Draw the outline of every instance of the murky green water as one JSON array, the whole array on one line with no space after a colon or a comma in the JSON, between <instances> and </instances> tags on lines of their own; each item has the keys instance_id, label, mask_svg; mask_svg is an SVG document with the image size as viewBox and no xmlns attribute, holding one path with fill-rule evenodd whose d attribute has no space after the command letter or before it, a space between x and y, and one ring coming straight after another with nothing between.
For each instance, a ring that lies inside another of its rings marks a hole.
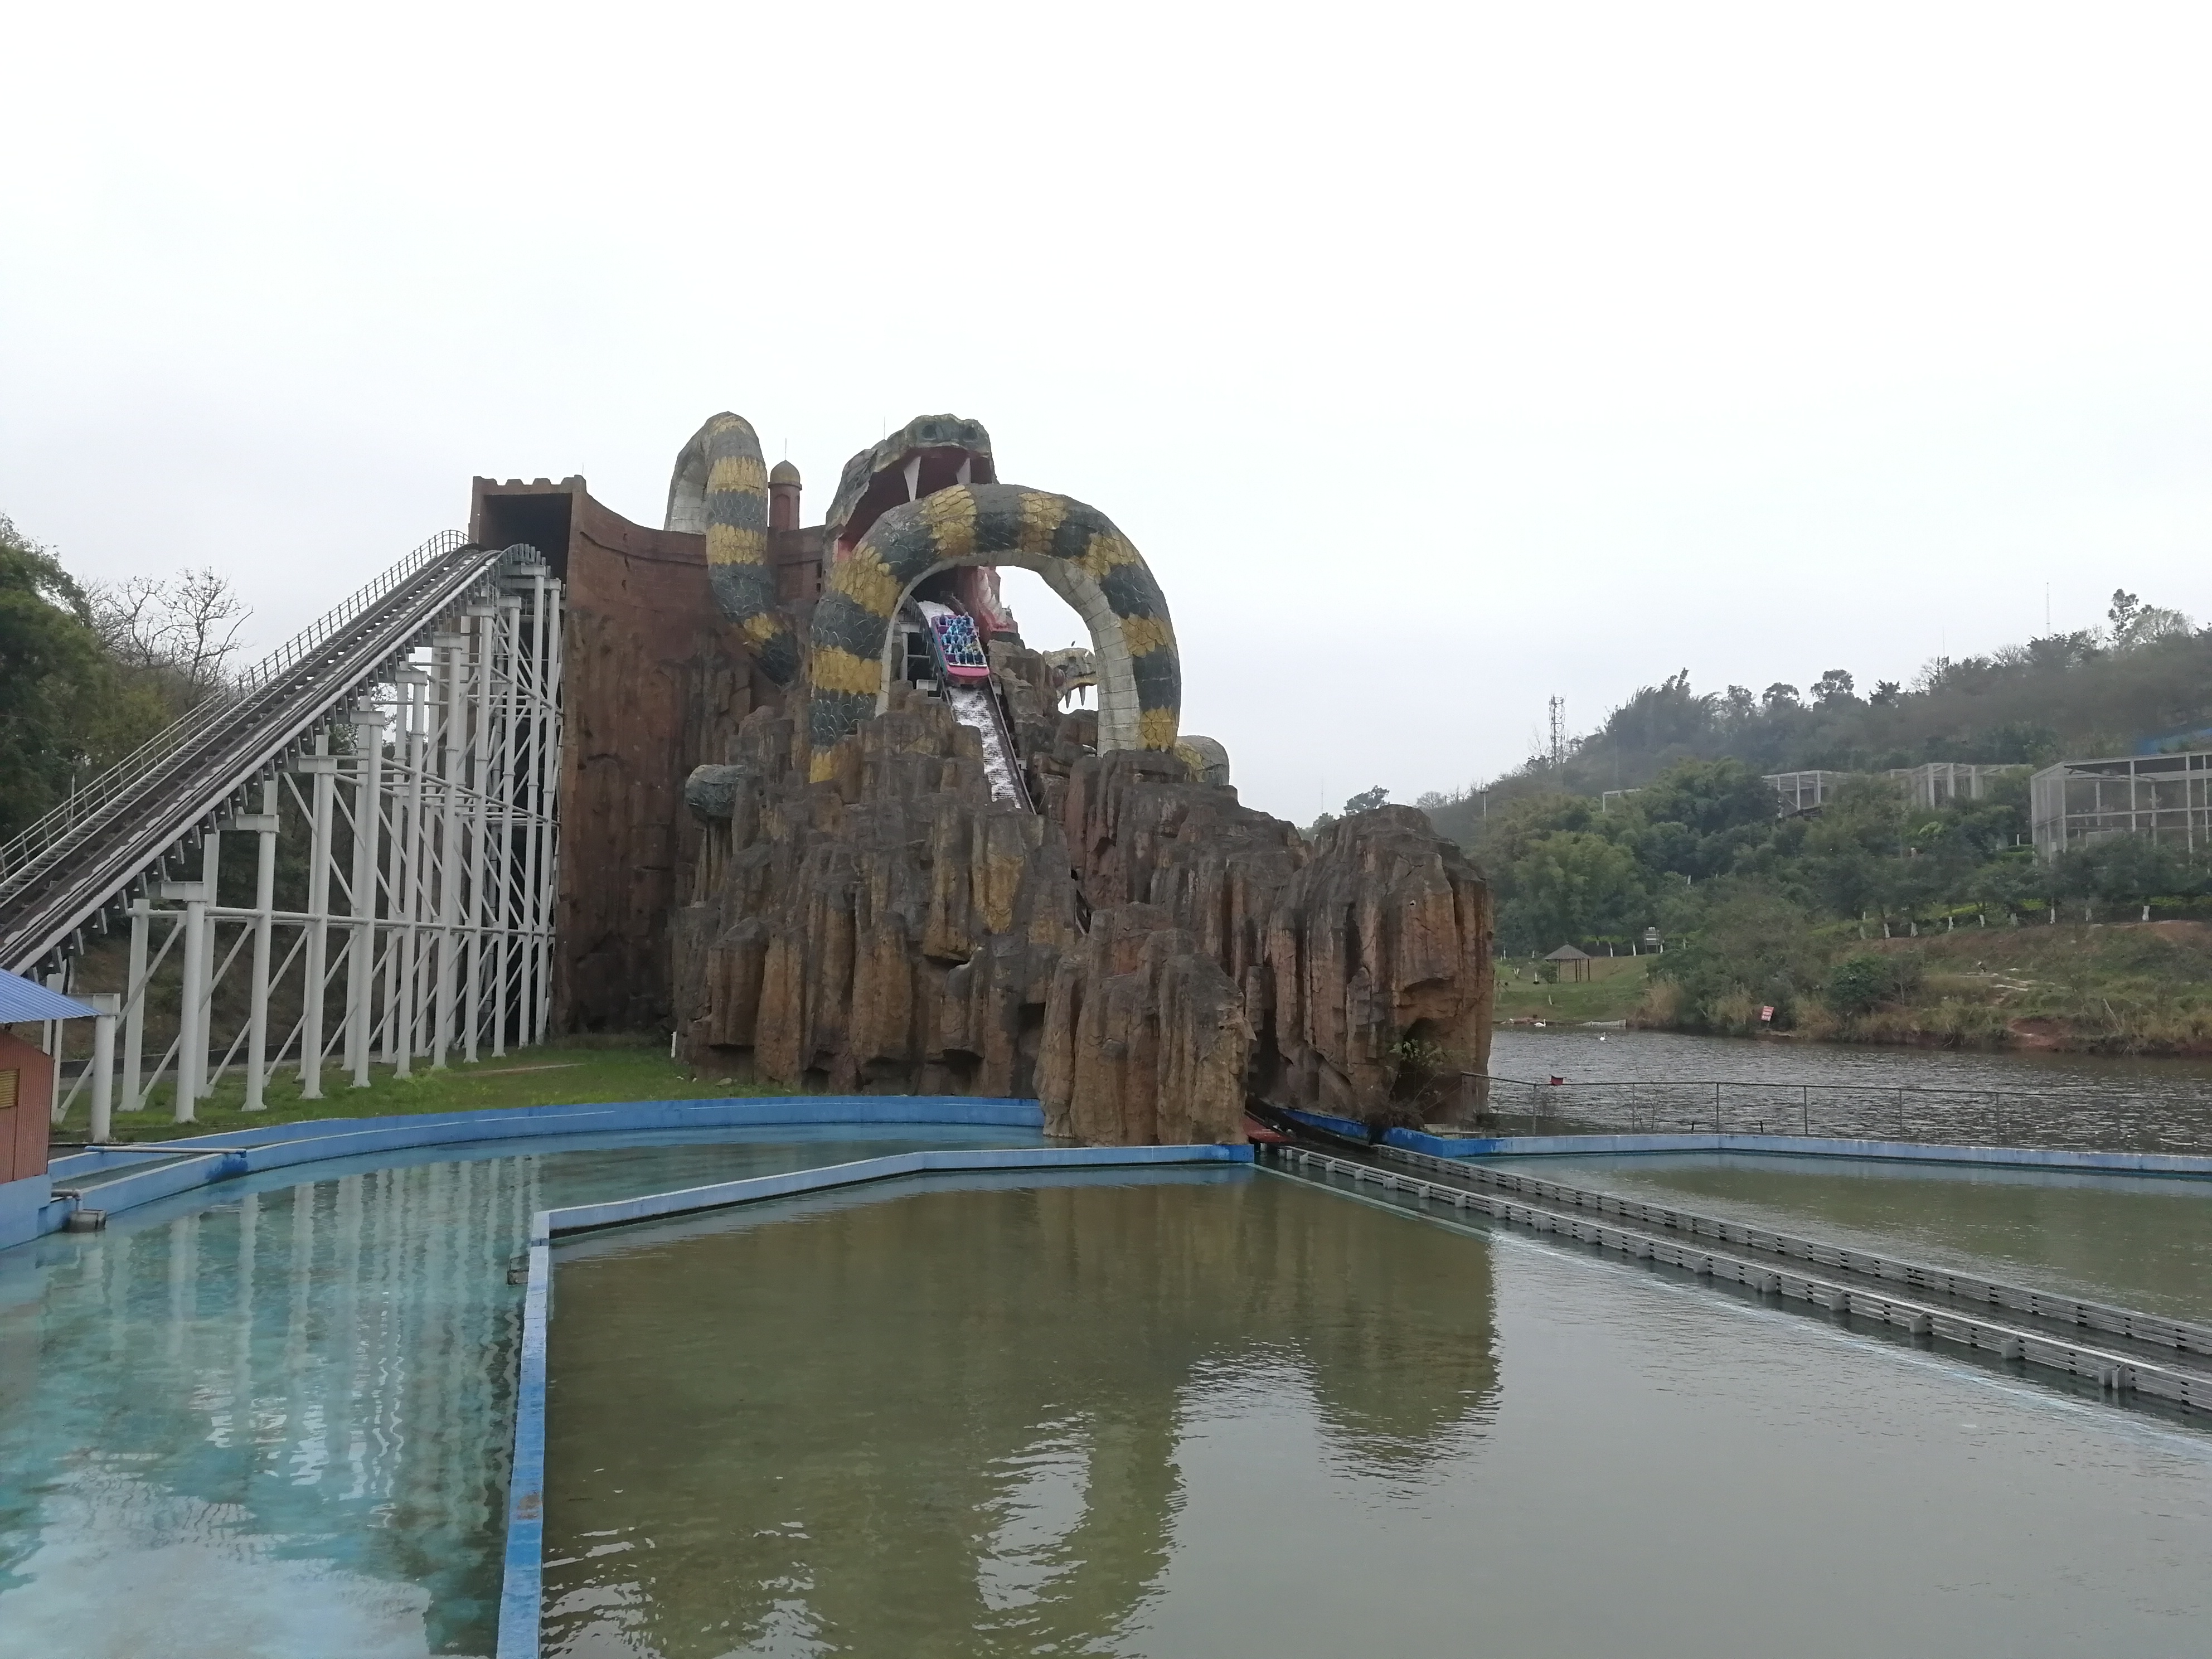
<instances>
[{"instance_id":1,"label":"murky green water","mask_svg":"<svg viewBox=\"0 0 2212 1659\"><path fill-rule=\"evenodd\" d=\"M548 1651L568 1656L1306 1655L1493 1653L1515 1656L2023 1656L2191 1651L2212 1604L2212 1441L1939 1358L1516 1237L1454 1231L1266 1174L968 1190L885 1189L599 1239L560 1253L552 1331L548 1483Z\"/></svg>"},{"instance_id":2,"label":"murky green water","mask_svg":"<svg viewBox=\"0 0 2212 1659\"><path fill-rule=\"evenodd\" d=\"M1553 1181L1632 1196L1930 1265L1970 1270L2023 1285L2184 1318L2212 1322L2212 1182L1860 1161L1708 1154L1496 1160Z\"/></svg>"}]
</instances>

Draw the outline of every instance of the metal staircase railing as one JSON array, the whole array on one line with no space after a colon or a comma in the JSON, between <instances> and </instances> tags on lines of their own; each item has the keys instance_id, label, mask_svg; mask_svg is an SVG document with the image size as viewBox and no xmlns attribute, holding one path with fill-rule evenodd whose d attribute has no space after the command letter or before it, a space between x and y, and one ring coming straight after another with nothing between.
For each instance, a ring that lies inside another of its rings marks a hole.
<instances>
[{"instance_id":1,"label":"metal staircase railing","mask_svg":"<svg viewBox=\"0 0 2212 1659\"><path fill-rule=\"evenodd\" d=\"M184 715L0 848L0 967L29 970L320 720L376 677L431 622L508 554L535 558L528 549L484 550L449 531L427 542L243 674L225 692Z\"/></svg>"},{"instance_id":2,"label":"metal staircase railing","mask_svg":"<svg viewBox=\"0 0 2212 1659\"><path fill-rule=\"evenodd\" d=\"M87 822L138 778L254 692L272 684L280 675L430 562L466 544L460 532L447 531L428 541L263 659L103 771L0 847L0 903L18 887L29 866L76 825Z\"/></svg>"}]
</instances>

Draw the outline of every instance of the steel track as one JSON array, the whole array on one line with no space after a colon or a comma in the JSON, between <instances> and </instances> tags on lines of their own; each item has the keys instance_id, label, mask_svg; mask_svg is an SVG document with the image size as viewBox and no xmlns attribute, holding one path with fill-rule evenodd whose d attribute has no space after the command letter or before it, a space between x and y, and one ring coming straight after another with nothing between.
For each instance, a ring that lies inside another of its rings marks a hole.
<instances>
[{"instance_id":1,"label":"steel track","mask_svg":"<svg viewBox=\"0 0 2212 1659\"><path fill-rule=\"evenodd\" d=\"M21 860L0 873L0 965L17 973L33 973L56 959L101 912L123 902L128 889L174 848L211 823L233 799L416 645L428 625L494 575L498 566L538 557L532 549L488 550L449 534L431 544L299 637L248 674L236 695L188 715L81 792L90 805L58 809L9 848Z\"/></svg>"}]
</instances>

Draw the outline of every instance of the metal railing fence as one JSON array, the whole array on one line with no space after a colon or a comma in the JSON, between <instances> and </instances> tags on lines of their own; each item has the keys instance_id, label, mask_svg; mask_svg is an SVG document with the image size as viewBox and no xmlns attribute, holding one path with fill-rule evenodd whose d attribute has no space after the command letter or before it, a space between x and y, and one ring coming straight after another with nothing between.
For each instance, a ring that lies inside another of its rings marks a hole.
<instances>
[{"instance_id":1,"label":"metal railing fence","mask_svg":"<svg viewBox=\"0 0 2212 1659\"><path fill-rule=\"evenodd\" d=\"M2195 1103L2163 1093L2055 1083L1963 1090L1878 1084L1690 1079L1555 1082L1469 1075L1471 1121L1454 1127L1480 1133L1547 1133L1709 1132L2089 1150L2212 1152L2212 1091Z\"/></svg>"}]
</instances>

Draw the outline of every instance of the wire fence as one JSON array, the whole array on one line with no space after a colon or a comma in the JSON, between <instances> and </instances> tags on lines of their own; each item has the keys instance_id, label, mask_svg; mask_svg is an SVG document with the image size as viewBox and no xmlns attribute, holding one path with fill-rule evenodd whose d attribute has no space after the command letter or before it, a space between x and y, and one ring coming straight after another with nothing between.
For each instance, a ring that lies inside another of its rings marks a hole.
<instances>
[{"instance_id":1,"label":"wire fence","mask_svg":"<svg viewBox=\"0 0 2212 1659\"><path fill-rule=\"evenodd\" d=\"M2060 1084L1982 1089L1949 1089L1850 1083L1666 1079L1584 1082L1470 1076L1462 1124L1442 1126L1476 1133L1545 1133L1707 1132L2082 1150L2212 1153L2212 1093L2141 1092Z\"/></svg>"}]
</instances>

